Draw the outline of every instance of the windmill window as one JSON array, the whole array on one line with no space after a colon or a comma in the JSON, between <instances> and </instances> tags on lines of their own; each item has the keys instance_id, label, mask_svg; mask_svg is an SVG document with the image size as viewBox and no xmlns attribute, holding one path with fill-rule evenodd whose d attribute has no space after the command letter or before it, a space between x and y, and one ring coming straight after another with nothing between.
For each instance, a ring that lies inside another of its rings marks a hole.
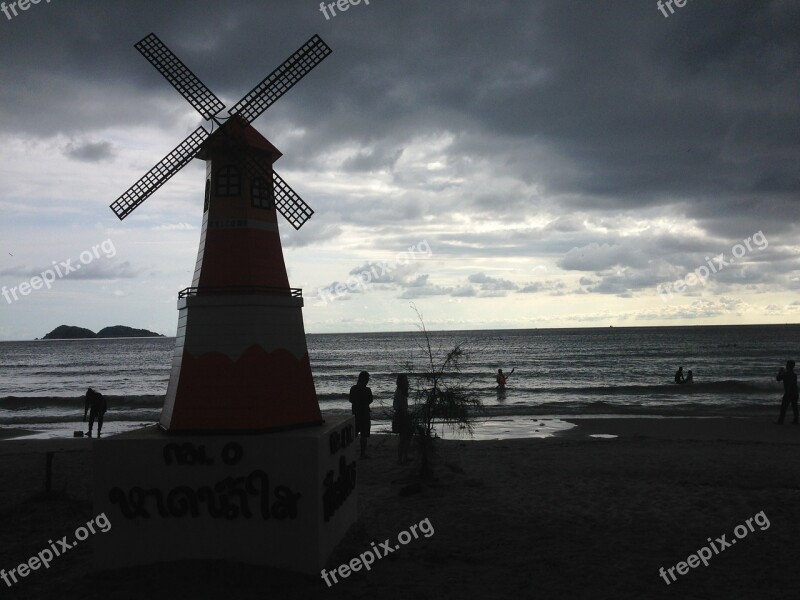
<instances>
[{"instance_id":1,"label":"windmill window","mask_svg":"<svg viewBox=\"0 0 800 600\"><path fill-rule=\"evenodd\" d=\"M240 178L238 170L234 167L230 166L226 166L219 169L217 173L216 186L216 195L224 197L239 196L241 192L240 189Z\"/></svg>"},{"instance_id":2,"label":"windmill window","mask_svg":"<svg viewBox=\"0 0 800 600\"><path fill-rule=\"evenodd\" d=\"M252 205L259 208L268 209L272 208L272 190L265 180L265 179L259 177L252 180L251 189Z\"/></svg>"},{"instance_id":3,"label":"windmill window","mask_svg":"<svg viewBox=\"0 0 800 600\"><path fill-rule=\"evenodd\" d=\"M205 188L204 207L204 212L208 211L210 200L210 190L211 186L210 183L210 179L207 179Z\"/></svg>"}]
</instances>

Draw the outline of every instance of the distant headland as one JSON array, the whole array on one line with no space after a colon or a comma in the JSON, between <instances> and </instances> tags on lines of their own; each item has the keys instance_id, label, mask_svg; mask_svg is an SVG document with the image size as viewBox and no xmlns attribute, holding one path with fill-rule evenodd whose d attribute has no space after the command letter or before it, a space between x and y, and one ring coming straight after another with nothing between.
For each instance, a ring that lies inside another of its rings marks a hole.
<instances>
[{"instance_id":1,"label":"distant headland","mask_svg":"<svg viewBox=\"0 0 800 600\"><path fill-rule=\"evenodd\" d=\"M42 338L42 340L73 339L119 338L140 337L164 337L163 335L143 329L137 329L121 325L106 327L96 333L88 329L74 326L62 325L57 327Z\"/></svg>"}]
</instances>

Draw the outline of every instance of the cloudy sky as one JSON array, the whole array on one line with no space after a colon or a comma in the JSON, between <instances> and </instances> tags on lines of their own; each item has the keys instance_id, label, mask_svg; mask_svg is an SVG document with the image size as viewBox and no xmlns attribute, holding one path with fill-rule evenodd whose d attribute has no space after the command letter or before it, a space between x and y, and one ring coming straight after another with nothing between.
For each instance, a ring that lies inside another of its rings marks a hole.
<instances>
[{"instance_id":1,"label":"cloudy sky","mask_svg":"<svg viewBox=\"0 0 800 600\"><path fill-rule=\"evenodd\" d=\"M283 221L281 230L291 285L304 289L308 332L406 330L414 328L413 302L433 329L567 327L799 322L800 318L800 148L800 5L794 0L691 0L666 18L653 0L580 1L576 0L371 0L327 19L315 0L102 0L46 0L0 17L0 154L4 184L0 190L0 339L32 339L63 323L96 329L121 323L175 334L177 292L191 283L202 219L204 164L196 159L121 223L107 206L204 120L132 46L152 30L229 106L317 32L335 52L253 124L284 153L275 168L317 213L298 233ZM68 261L82 269L58 275L47 289L35 277Z\"/></svg>"}]
</instances>

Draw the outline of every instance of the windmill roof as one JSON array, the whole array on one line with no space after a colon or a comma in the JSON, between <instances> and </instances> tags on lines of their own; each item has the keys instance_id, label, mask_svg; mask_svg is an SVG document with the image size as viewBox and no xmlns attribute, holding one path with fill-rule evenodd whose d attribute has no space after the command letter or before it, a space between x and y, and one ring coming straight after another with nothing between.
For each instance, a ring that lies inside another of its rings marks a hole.
<instances>
[{"instance_id":1,"label":"windmill roof","mask_svg":"<svg viewBox=\"0 0 800 600\"><path fill-rule=\"evenodd\" d=\"M195 158L208 160L216 149L222 150L244 146L269 156L272 162L277 160L283 155L278 149L253 127L237 114L230 118L209 137L201 146Z\"/></svg>"}]
</instances>

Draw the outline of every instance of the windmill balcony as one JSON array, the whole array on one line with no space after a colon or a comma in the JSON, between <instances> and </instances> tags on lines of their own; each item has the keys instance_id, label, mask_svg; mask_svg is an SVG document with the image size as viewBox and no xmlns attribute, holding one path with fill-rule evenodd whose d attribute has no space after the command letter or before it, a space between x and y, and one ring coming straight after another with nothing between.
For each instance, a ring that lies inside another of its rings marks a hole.
<instances>
[{"instance_id":1,"label":"windmill balcony","mask_svg":"<svg viewBox=\"0 0 800 600\"><path fill-rule=\"evenodd\" d=\"M215 295L242 295L249 294L264 295L287 296L295 298L302 298L302 290L298 288L282 288L259 286L205 286L201 287L189 287L184 289L179 292L179 299L183 299L196 296Z\"/></svg>"}]
</instances>

